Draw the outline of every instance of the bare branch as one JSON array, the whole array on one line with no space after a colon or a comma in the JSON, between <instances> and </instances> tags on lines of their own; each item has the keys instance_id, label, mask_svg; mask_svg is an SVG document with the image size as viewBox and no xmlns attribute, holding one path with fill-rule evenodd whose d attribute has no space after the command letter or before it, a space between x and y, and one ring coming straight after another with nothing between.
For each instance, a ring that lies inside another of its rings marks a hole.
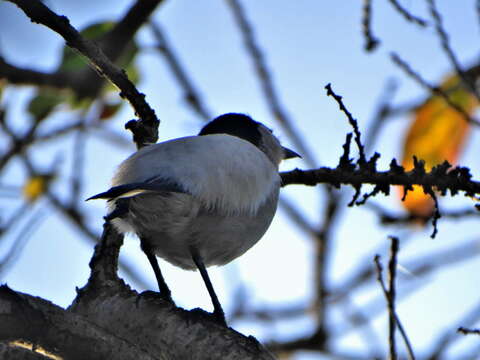
<instances>
[{"instance_id":1,"label":"bare branch","mask_svg":"<svg viewBox=\"0 0 480 360\"><path fill-rule=\"evenodd\" d=\"M397 360L397 355L395 337L395 331L398 326L398 328L406 346L408 355L410 360L414 360L415 358L411 344L396 312L396 307L395 302L396 292L395 281L397 262L397 256L399 248L399 240L395 237L391 237L391 250L389 264L389 288L387 289L382 277L382 266L380 262L380 256L376 255L374 260L377 270L377 279L380 284L386 298L389 315L389 336L390 358L392 360Z\"/></svg>"},{"instance_id":2,"label":"bare branch","mask_svg":"<svg viewBox=\"0 0 480 360\"><path fill-rule=\"evenodd\" d=\"M400 4L397 0L389 0L392 5L398 12L400 14L408 21L422 27L426 27L428 25L427 21L411 14L402 6Z\"/></svg>"},{"instance_id":3,"label":"bare branch","mask_svg":"<svg viewBox=\"0 0 480 360\"><path fill-rule=\"evenodd\" d=\"M0 79L2 78L7 79L9 83L20 85L31 85L46 86L60 89L71 88L71 80L67 73L63 72L57 72L52 74L41 72L31 69L23 68L9 64L0 56Z\"/></svg>"},{"instance_id":4,"label":"bare branch","mask_svg":"<svg viewBox=\"0 0 480 360\"><path fill-rule=\"evenodd\" d=\"M282 127L293 143L296 151L300 153L309 166L315 166L316 162L312 152L307 147L302 138L294 127L293 122L287 114L282 105L276 89L273 83L272 76L268 67L263 53L256 41L253 29L247 18L244 10L240 3L240 0L226 0L230 6L236 22L241 32L247 50L254 65L263 92L268 105L275 118Z\"/></svg>"},{"instance_id":5,"label":"bare branch","mask_svg":"<svg viewBox=\"0 0 480 360\"><path fill-rule=\"evenodd\" d=\"M463 82L473 95L480 101L480 96L474 83L471 78L470 79L462 68L455 54L450 45L449 37L444 28L443 27L442 20L441 16L436 7L434 0L426 0L429 5L430 12L435 24L435 29L441 41L442 48L446 54L457 74L462 80Z\"/></svg>"},{"instance_id":6,"label":"bare branch","mask_svg":"<svg viewBox=\"0 0 480 360\"><path fill-rule=\"evenodd\" d=\"M463 327L459 327L456 331L464 335L468 335L472 334L476 335L480 335L480 329L471 329Z\"/></svg>"},{"instance_id":7,"label":"bare branch","mask_svg":"<svg viewBox=\"0 0 480 360\"><path fill-rule=\"evenodd\" d=\"M425 359L432 360L440 359L442 354L456 341L462 339L454 329L465 328L469 328L475 324L480 318L480 302L479 302L466 312L462 317L462 318L454 323L447 326L443 333L438 336L436 340L434 345L432 346L432 350L429 356L425 357Z\"/></svg>"},{"instance_id":8,"label":"bare branch","mask_svg":"<svg viewBox=\"0 0 480 360\"><path fill-rule=\"evenodd\" d=\"M158 23L151 22L150 25L157 42L156 47L164 57L170 67L172 73L175 77L180 87L184 90L186 102L203 120L207 121L211 119L211 114L204 103L199 93L195 87L192 81L187 74L186 70L182 65L166 36L164 31Z\"/></svg>"},{"instance_id":9,"label":"bare branch","mask_svg":"<svg viewBox=\"0 0 480 360\"><path fill-rule=\"evenodd\" d=\"M479 127L480 123L477 119L472 118L464 109L452 101L448 95L441 88L434 86L430 84L425 80L416 72L403 60L396 54L392 52L391 57L392 61L397 65L409 76L422 86L433 94L442 98L446 101L449 106L455 110L468 122Z\"/></svg>"},{"instance_id":10,"label":"bare branch","mask_svg":"<svg viewBox=\"0 0 480 360\"><path fill-rule=\"evenodd\" d=\"M371 4L372 0L363 0L362 23L362 29L364 37L366 41L364 48L367 52L371 52L375 50L380 43L378 39L373 36L371 28L372 9Z\"/></svg>"},{"instance_id":11,"label":"bare branch","mask_svg":"<svg viewBox=\"0 0 480 360\"><path fill-rule=\"evenodd\" d=\"M359 165L362 166L366 161L365 152L364 147L361 141L361 133L360 133L357 120L353 118L352 114L348 110L343 103L342 96L337 95L332 89L331 85L330 83L325 86L325 88L327 91L327 96L332 96L337 103L341 111L346 115L348 120L354 131L355 136L355 140L359 153Z\"/></svg>"},{"instance_id":12,"label":"bare branch","mask_svg":"<svg viewBox=\"0 0 480 360\"><path fill-rule=\"evenodd\" d=\"M14 241L13 241L12 245L6 254L2 258L0 261L0 277L4 277L6 273L12 264L12 263L20 254L30 238L34 231L37 230L42 221L44 221L48 213L43 208L33 214L27 222Z\"/></svg>"}]
</instances>

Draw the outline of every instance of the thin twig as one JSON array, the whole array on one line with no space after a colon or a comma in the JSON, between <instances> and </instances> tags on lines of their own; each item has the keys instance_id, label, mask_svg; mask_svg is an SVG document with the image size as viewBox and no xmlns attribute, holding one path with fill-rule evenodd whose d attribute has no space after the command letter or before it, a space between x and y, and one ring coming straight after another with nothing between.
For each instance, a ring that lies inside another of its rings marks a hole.
<instances>
[{"instance_id":1,"label":"thin twig","mask_svg":"<svg viewBox=\"0 0 480 360\"><path fill-rule=\"evenodd\" d=\"M316 239L318 235L318 232L306 217L300 210L297 206L297 203L289 200L286 196L281 196L279 202L279 206L280 204L282 210L286 213L289 218L299 229L310 237Z\"/></svg>"},{"instance_id":2,"label":"thin twig","mask_svg":"<svg viewBox=\"0 0 480 360\"><path fill-rule=\"evenodd\" d=\"M382 125L384 125L387 118L391 116L392 110L391 102L398 87L396 81L389 79L386 83L382 89L380 98L377 102L377 105L375 106L376 112L369 124L368 129L367 135L364 142L366 151L370 150L375 145L375 141L379 139L379 135Z\"/></svg>"},{"instance_id":3,"label":"thin twig","mask_svg":"<svg viewBox=\"0 0 480 360\"><path fill-rule=\"evenodd\" d=\"M0 277L4 277L6 273L11 266L13 262L18 256L22 251L25 246L33 233L37 230L40 225L46 218L49 212L44 209L40 209L34 213L26 223L26 224L13 242L8 252L3 257L0 261Z\"/></svg>"},{"instance_id":4,"label":"thin twig","mask_svg":"<svg viewBox=\"0 0 480 360\"><path fill-rule=\"evenodd\" d=\"M426 0L429 5L429 9L435 25L435 29L440 39L442 47L456 72L463 82L474 96L480 101L480 96L478 92L474 82L467 75L462 68L457 58L450 45L449 37L444 28L443 25L441 16L436 7L434 0Z\"/></svg>"},{"instance_id":5,"label":"thin twig","mask_svg":"<svg viewBox=\"0 0 480 360\"><path fill-rule=\"evenodd\" d=\"M480 25L480 0L476 0L476 4L475 8L476 6L477 20Z\"/></svg>"},{"instance_id":6,"label":"thin twig","mask_svg":"<svg viewBox=\"0 0 480 360\"><path fill-rule=\"evenodd\" d=\"M400 320L396 312L395 305L395 299L396 293L395 282L397 262L397 257L399 249L399 240L395 237L391 237L391 245L389 265L389 288L388 291L382 277L382 266L380 262L380 256L376 255L374 259L377 270L377 280L380 284L385 296L389 313L389 335L390 355L390 359L394 360L397 359L397 355L395 341L395 330L397 326L404 341L408 353L409 359L414 360L415 356L411 344Z\"/></svg>"},{"instance_id":7,"label":"thin twig","mask_svg":"<svg viewBox=\"0 0 480 360\"><path fill-rule=\"evenodd\" d=\"M366 40L364 48L367 52L371 52L375 50L380 43L380 41L372 34L371 25L372 12L371 8L371 4L372 0L363 0L362 23L362 30L365 40Z\"/></svg>"},{"instance_id":8,"label":"thin twig","mask_svg":"<svg viewBox=\"0 0 480 360\"><path fill-rule=\"evenodd\" d=\"M380 262L380 255L376 254L374 258L374 261L376 265L377 271L377 280L380 284L385 297L387 301L387 306L389 314L389 360L396 360L397 358L395 339L395 329L396 331L395 323L395 310L392 305L392 301L390 293L385 284L382 276L383 268Z\"/></svg>"},{"instance_id":9,"label":"thin twig","mask_svg":"<svg viewBox=\"0 0 480 360\"><path fill-rule=\"evenodd\" d=\"M463 327L459 327L456 331L464 335L474 334L475 335L480 335L480 329L471 329Z\"/></svg>"},{"instance_id":10,"label":"thin twig","mask_svg":"<svg viewBox=\"0 0 480 360\"><path fill-rule=\"evenodd\" d=\"M427 21L411 14L402 6L399 4L397 0L389 0L392 5L406 20L422 27L426 27L428 25Z\"/></svg>"},{"instance_id":11,"label":"thin twig","mask_svg":"<svg viewBox=\"0 0 480 360\"><path fill-rule=\"evenodd\" d=\"M17 208L9 218L9 219L4 222L1 226L0 231L0 236L8 231L27 214L28 214L28 210L31 208L31 204L29 202L25 202ZM18 192L14 197L18 198Z\"/></svg>"},{"instance_id":12,"label":"thin twig","mask_svg":"<svg viewBox=\"0 0 480 360\"><path fill-rule=\"evenodd\" d=\"M479 127L480 123L477 119L472 118L462 107L453 102L447 94L439 87L434 86L430 84L411 68L408 63L403 60L395 53L391 53L391 58L394 63L398 66L409 76L413 79L419 84L433 94L440 97L444 99L449 106L455 110L468 122Z\"/></svg>"},{"instance_id":13,"label":"thin twig","mask_svg":"<svg viewBox=\"0 0 480 360\"><path fill-rule=\"evenodd\" d=\"M348 110L343 103L342 96L338 95L333 91L330 83L325 86L325 88L327 91L327 96L332 96L337 103L341 111L346 115L348 120L354 131L355 137L355 141L357 145L359 153L359 162L361 165L365 163L366 159L364 147L361 141L361 133L360 133L357 120L353 118L352 114Z\"/></svg>"},{"instance_id":14,"label":"thin twig","mask_svg":"<svg viewBox=\"0 0 480 360\"><path fill-rule=\"evenodd\" d=\"M388 290L389 295L387 299L388 300L389 320L389 340L391 355L391 359L396 359L396 351L395 332L396 328L395 313L396 306L395 302L396 298L396 290L395 281L396 277L397 257L398 252L399 248L399 243L398 238L392 236L391 241L391 246L390 259L388 265L388 279L389 287L388 285L389 292Z\"/></svg>"},{"instance_id":15,"label":"thin twig","mask_svg":"<svg viewBox=\"0 0 480 360\"><path fill-rule=\"evenodd\" d=\"M72 207L79 202L83 183L83 173L85 165L86 137L86 130L84 122L75 134L73 142L72 166L71 183L71 196L70 203Z\"/></svg>"},{"instance_id":16,"label":"thin twig","mask_svg":"<svg viewBox=\"0 0 480 360\"><path fill-rule=\"evenodd\" d=\"M197 89L195 87L191 79L187 74L186 69L182 66L181 62L172 47L162 27L157 23L152 21L150 25L157 42L155 47L161 52L170 68L171 72L184 92L184 96L188 105L204 120L207 121L211 119L211 113L207 108Z\"/></svg>"},{"instance_id":17,"label":"thin twig","mask_svg":"<svg viewBox=\"0 0 480 360\"><path fill-rule=\"evenodd\" d=\"M451 347L454 342L463 339L452 329L457 329L463 327L468 328L476 324L476 323L480 317L480 301L475 306L470 309L465 313L463 315L461 319L455 322L458 325L453 325L451 324L446 327L443 333L439 336L437 338L434 345L431 348L433 349L430 355L425 357L425 359L430 360L434 360L442 358L441 354L446 351L448 347Z\"/></svg>"},{"instance_id":18,"label":"thin twig","mask_svg":"<svg viewBox=\"0 0 480 360\"><path fill-rule=\"evenodd\" d=\"M316 167L315 157L294 127L293 122L287 114L281 102L277 91L273 83L272 76L268 67L263 53L255 38L254 31L247 18L245 11L241 5L239 0L227 0L235 20L243 37L245 46L252 61L265 98L270 109L276 119L291 140L297 152L301 154L303 158L310 167Z\"/></svg>"}]
</instances>

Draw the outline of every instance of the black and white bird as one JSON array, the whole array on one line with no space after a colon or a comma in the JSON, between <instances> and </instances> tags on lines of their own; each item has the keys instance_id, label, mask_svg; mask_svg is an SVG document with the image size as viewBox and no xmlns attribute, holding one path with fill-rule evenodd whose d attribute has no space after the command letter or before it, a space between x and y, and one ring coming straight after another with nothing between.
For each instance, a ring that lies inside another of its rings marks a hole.
<instances>
[{"instance_id":1,"label":"black and white bird","mask_svg":"<svg viewBox=\"0 0 480 360\"><path fill-rule=\"evenodd\" d=\"M228 113L216 118L205 126L198 135L180 138L144 147L122 162L112 180L112 188L89 199L107 199L109 212L106 217L120 233L134 233L140 238L141 248L146 255L155 273L161 296L171 302L171 293L162 275L156 255L174 265L187 270L199 270L212 300L215 318L225 325L225 317L206 270L209 266L227 264L247 251L263 236L270 224L276 211L281 180L277 169L281 160L300 156L293 151L282 146L271 130L244 114Z\"/></svg>"}]
</instances>

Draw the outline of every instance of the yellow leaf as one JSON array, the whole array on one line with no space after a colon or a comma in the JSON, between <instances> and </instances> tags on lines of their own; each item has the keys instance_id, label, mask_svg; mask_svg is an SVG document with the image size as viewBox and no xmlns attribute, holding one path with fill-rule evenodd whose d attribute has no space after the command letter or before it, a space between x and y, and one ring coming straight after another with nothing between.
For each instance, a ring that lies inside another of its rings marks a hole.
<instances>
[{"instance_id":1,"label":"yellow leaf","mask_svg":"<svg viewBox=\"0 0 480 360\"><path fill-rule=\"evenodd\" d=\"M37 175L39 176L34 176L29 179L28 180L23 187L23 194L27 201L32 202L36 201L47 189L48 181L48 177L43 175Z\"/></svg>"},{"instance_id":2,"label":"yellow leaf","mask_svg":"<svg viewBox=\"0 0 480 360\"><path fill-rule=\"evenodd\" d=\"M405 139L402 160L402 164L407 171L413 169L413 155L425 161L427 171L446 160L452 164L456 163L467 138L471 126L460 113L449 106L443 98L436 96L432 96L414 112L412 122ZM449 96L452 102L461 107L469 114L473 113L478 104L475 97L464 87L457 76L450 76L442 83L441 87ZM403 205L410 213L423 216L431 215L434 205L430 196L425 195L421 187L416 186L413 191L409 192Z\"/></svg>"}]
</instances>

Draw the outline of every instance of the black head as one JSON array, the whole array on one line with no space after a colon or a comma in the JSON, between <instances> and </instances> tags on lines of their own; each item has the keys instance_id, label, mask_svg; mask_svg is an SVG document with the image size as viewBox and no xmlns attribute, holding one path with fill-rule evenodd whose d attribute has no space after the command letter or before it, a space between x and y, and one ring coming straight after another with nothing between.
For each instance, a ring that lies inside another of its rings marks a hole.
<instances>
[{"instance_id":1,"label":"black head","mask_svg":"<svg viewBox=\"0 0 480 360\"><path fill-rule=\"evenodd\" d=\"M228 113L219 116L204 126L198 135L198 136L213 134L226 134L238 137L247 141L258 147L260 146L262 135L259 128L261 124L255 121L247 115L236 113Z\"/></svg>"}]
</instances>

